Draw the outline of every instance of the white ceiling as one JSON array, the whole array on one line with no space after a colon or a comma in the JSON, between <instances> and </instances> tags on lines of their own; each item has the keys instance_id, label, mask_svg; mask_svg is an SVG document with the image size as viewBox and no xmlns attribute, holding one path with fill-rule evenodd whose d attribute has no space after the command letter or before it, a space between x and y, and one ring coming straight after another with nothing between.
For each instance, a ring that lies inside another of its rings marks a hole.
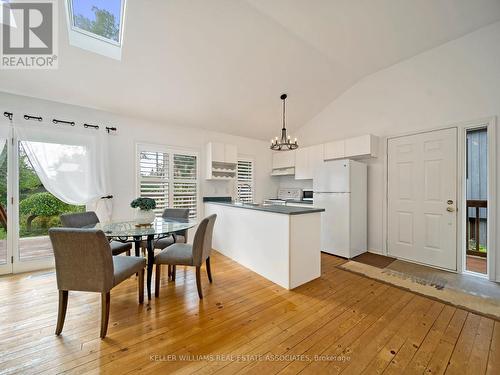
<instances>
[{"instance_id":1,"label":"white ceiling","mask_svg":"<svg viewBox=\"0 0 500 375\"><path fill-rule=\"evenodd\" d=\"M500 0L241 0L128 0L122 61L117 61L69 46L64 8L60 1L59 50L59 69L52 71L0 71L0 90L115 112L120 114L264 139L278 135L280 128L281 105L279 97L282 92L288 92L288 126L293 130L303 125L343 92L364 77L386 67L494 22L500 20Z\"/></svg>"}]
</instances>

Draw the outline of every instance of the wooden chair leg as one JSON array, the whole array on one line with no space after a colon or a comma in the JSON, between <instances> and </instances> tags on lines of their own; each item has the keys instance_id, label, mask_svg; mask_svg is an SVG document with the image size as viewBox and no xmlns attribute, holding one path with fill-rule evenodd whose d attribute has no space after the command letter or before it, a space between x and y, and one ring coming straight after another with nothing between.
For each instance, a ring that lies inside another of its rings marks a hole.
<instances>
[{"instance_id":1,"label":"wooden chair leg","mask_svg":"<svg viewBox=\"0 0 500 375\"><path fill-rule=\"evenodd\" d=\"M144 300L144 269L143 269L139 272L138 283L138 292L139 304L143 304Z\"/></svg>"},{"instance_id":2,"label":"wooden chair leg","mask_svg":"<svg viewBox=\"0 0 500 375\"><path fill-rule=\"evenodd\" d=\"M203 297L201 285L201 276L200 272L201 268L202 267L198 266L196 268L196 281L198 293L200 299L203 299Z\"/></svg>"},{"instance_id":3,"label":"wooden chair leg","mask_svg":"<svg viewBox=\"0 0 500 375\"><path fill-rule=\"evenodd\" d=\"M171 265L168 265L167 275L167 279L170 280L172 271L171 269Z\"/></svg>"},{"instance_id":4,"label":"wooden chair leg","mask_svg":"<svg viewBox=\"0 0 500 375\"><path fill-rule=\"evenodd\" d=\"M155 279L155 297L157 298L159 297L160 287L161 270L161 266L160 264L156 264Z\"/></svg>"},{"instance_id":5,"label":"wooden chair leg","mask_svg":"<svg viewBox=\"0 0 500 375\"><path fill-rule=\"evenodd\" d=\"M175 281L176 275L176 265L174 265L172 266L171 277L172 281Z\"/></svg>"},{"instance_id":6,"label":"wooden chair leg","mask_svg":"<svg viewBox=\"0 0 500 375\"><path fill-rule=\"evenodd\" d=\"M56 335L60 335L62 331L64 324L67 309L68 297L68 291L66 290L59 290L59 298L58 317L57 324L55 333Z\"/></svg>"},{"instance_id":7,"label":"wooden chair leg","mask_svg":"<svg viewBox=\"0 0 500 375\"><path fill-rule=\"evenodd\" d=\"M108 293L102 293L101 296L101 328L100 335L101 339L104 339L106 335L108 326L110 307L110 292L106 292Z\"/></svg>"},{"instance_id":8,"label":"wooden chair leg","mask_svg":"<svg viewBox=\"0 0 500 375\"><path fill-rule=\"evenodd\" d=\"M210 283L212 283L211 264L210 266L210 258L209 256L206 260L206 266L208 278Z\"/></svg>"}]
</instances>

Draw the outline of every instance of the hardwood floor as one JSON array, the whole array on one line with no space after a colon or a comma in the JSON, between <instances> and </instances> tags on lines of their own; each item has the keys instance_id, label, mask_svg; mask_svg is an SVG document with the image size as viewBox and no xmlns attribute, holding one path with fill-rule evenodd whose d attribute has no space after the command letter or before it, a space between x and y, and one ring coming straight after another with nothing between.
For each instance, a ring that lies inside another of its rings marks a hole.
<instances>
[{"instance_id":1,"label":"hardwood floor","mask_svg":"<svg viewBox=\"0 0 500 375\"><path fill-rule=\"evenodd\" d=\"M70 292L65 326L61 336L54 336L57 313L57 293L54 272L48 271L0 278L0 372L7 374L105 373L114 374L140 373L223 374L245 373L266 374L380 373L389 374L465 374L500 374L500 322L458 309L336 268L344 260L322 254L322 277L293 291L286 291L220 255L212 255L213 284L209 285L204 267L202 275L204 299L199 302L193 269L178 267L176 283L161 279L161 298L141 306L137 304L135 280L131 278L112 290L108 338L99 340L100 294Z\"/></svg>"}]
</instances>

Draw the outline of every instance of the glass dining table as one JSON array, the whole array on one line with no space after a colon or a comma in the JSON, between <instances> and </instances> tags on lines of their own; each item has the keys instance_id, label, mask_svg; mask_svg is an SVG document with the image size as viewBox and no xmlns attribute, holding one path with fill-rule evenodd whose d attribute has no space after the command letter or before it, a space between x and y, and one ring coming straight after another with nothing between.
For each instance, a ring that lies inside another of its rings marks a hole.
<instances>
[{"instance_id":1,"label":"glass dining table","mask_svg":"<svg viewBox=\"0 0 500 375\"><path fill-rule=\"evenodd\" d=\"M172 235L174 236L179 233L196 226L197 222L189 219L167 219L159 217L151 225L145 226L137 226L134 221L121 221L102 223L98 223L94 225L87 226L86 228L101 229L108 239L123 242L133 242L135 245L135 256L141 256L140 251L141 244L144 240L147 245L147 289L148 299L151 300L151 283L154 261L154 242L158 240Z\"/></svg>"}]
</instances>

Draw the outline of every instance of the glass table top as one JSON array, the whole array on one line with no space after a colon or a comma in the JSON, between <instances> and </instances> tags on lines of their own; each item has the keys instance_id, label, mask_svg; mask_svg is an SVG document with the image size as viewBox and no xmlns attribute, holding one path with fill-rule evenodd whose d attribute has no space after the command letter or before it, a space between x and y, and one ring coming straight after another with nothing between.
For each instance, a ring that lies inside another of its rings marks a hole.
<instances>
[{"instance_id":1,"label":"glass table top","mask_svg":"<svg viewBox=\"0 0 500 375\"><path fill-rule=\"evenodd\" d=\"M140 237L152 235L164 235L192 228L198 223L194 220L170 219L165 219L160 217L155 219L155 221L149 226L136 226L136 221L126 221L102 223L87 226L84 228L101 229L107 237Z\"/></svg>"}]
</instances>

